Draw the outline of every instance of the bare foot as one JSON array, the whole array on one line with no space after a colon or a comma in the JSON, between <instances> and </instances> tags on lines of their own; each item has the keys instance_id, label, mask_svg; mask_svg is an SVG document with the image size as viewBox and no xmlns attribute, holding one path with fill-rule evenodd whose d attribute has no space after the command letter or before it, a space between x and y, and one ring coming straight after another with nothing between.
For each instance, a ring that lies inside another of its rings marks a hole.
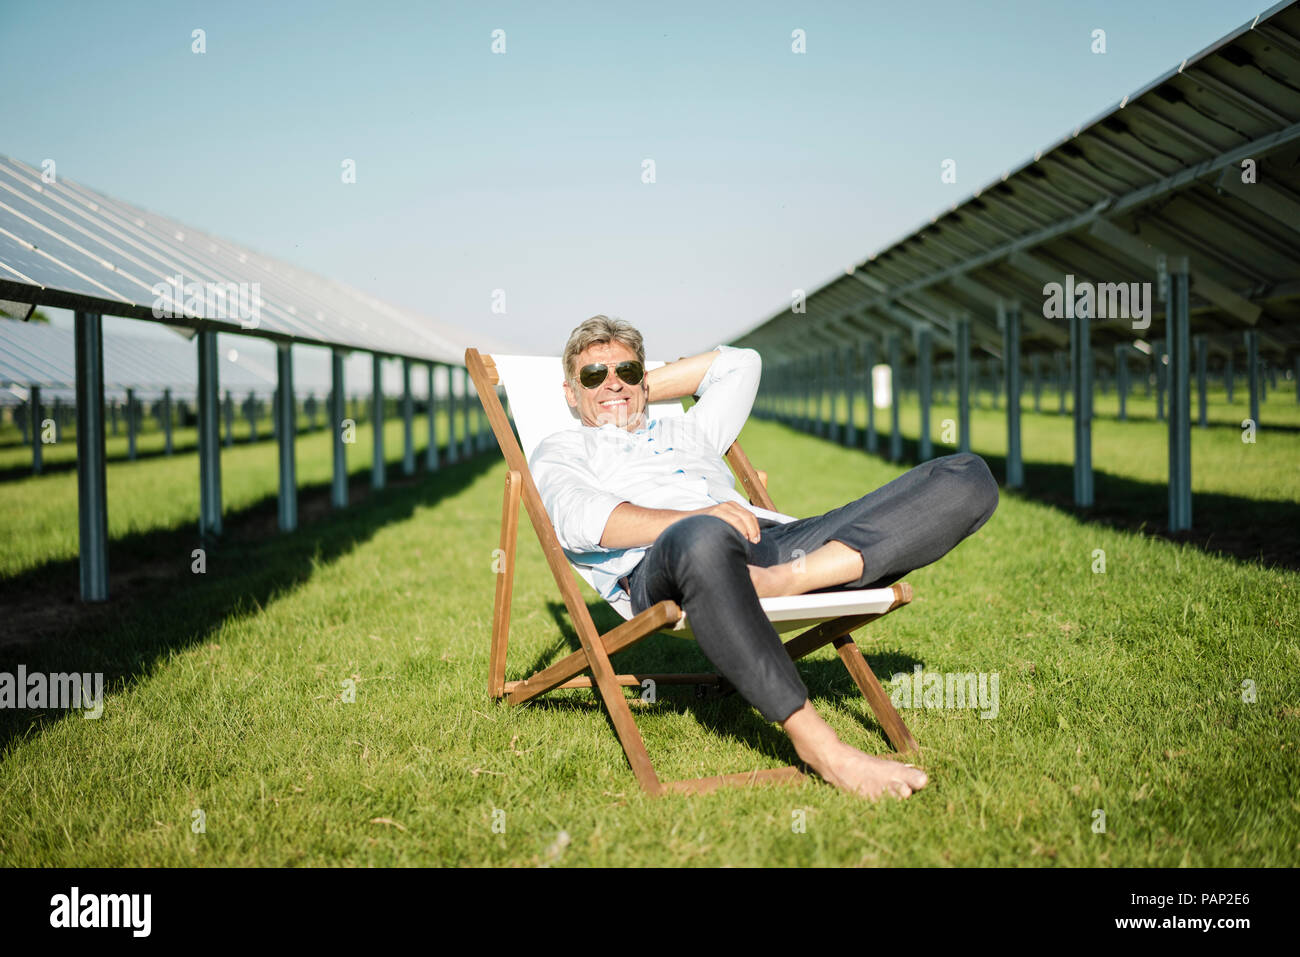
<instances>
[{"instance_id":1,"label":"bare foot","mask_svg":"<svg viewBox=\"0 0 1300 957\"><path fill-rule=\"evenodd\" d=\"M869 755L841 741L830 726L818 715L808 700L782 723L790 737L798 755L829 784L874 801L884 794L905 798L928 783L928 775L913 766Z\"/></svg>"},{"instance_id":2,"label":"bare foot","mask_svg":"<svg viewBox=\"0 0 1300 957\"><path fill-rule=\"evenodd\" d=\"M866 754L849 745L841 743L837 753L821 761L821 766L809 763L825 780L839 788L873 800L887 794L904 798L928 784L928 776L922 771L912 766Z\"/></svg>"}]
</instances>

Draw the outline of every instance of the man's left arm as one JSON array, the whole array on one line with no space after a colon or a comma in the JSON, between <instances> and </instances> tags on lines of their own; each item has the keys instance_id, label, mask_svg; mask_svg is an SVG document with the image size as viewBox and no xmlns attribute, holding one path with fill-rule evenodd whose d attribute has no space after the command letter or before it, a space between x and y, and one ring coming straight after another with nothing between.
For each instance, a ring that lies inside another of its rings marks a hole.
<instances>
[{"instance_id":1,"label":"man's left arm","mask_svg":"<svg viewBox=\"0 0 1300 957\"><path fill-rule=\"evenodd\" d=\"M696 395L703 380L721 350L714 350L677 360L647 371L645 379L648 390L648 402L659 402Z\"/></svg>"}]
</instances>

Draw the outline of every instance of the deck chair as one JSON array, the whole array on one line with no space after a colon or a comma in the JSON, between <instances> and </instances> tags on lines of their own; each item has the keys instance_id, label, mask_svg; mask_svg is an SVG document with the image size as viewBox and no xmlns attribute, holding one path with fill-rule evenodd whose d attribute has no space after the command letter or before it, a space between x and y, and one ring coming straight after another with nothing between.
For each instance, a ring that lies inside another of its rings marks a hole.
<instances>
[{"instance_id":1,"label":"deck chair","mask_svg":"<svg viewBox=\"0 0 1300 957\"><path fill-rule=\"evenodd\" d=\"M657 683L725 686L725 679L714 673L670 674L617 674L609 657L658 631L689 637L689 622L678 604L665 600L634 616L629 601L611 603L625 621L601 635L573 577L576 570L591 585L591 577L568 562L526 463L541 439L557 431L582 425L563 398L559 357L487 355L469 348L464 360L507 464L500 539L503 561L496 585L488 680L488 696L516 706L557 688L597 688L640 787L654 796L668 792L703 793L724 785L799 782L804 776L797 766L666 782L660 781L652 765L622 687L640 686L647 677ZM886 588L829 592L761 599L762 606L778 632L798 631L783 647L794 661L830 643L866 699L894 748L903 753L919 748L849 633L911 601L911 586L901 582ZM505 673L520 501L528 512L582 648L524 680L505 681ZM752 504L776 511L766 489L766 474L756 471L736 441L726 455ZM659 416L685 414L680 401L651 403L652 414ZM496 387L504 388L519 435L517 442ZM664 363L647 362L648 370Z\"/></svg>"}]
</instances>

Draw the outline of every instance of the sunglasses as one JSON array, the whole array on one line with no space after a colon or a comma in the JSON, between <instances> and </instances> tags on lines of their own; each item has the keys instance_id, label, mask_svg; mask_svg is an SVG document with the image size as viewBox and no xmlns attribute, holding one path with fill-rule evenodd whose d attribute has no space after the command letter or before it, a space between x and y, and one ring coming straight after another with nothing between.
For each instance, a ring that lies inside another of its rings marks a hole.
<instances>
[{"instance_id":1,"label":"sunglasses","mask_svg":"<svg viewBox=\"0 0 1300 957\"><path fill-rule=\"evenodd\" d=\"M606 364L598 363L584 366L579 372L579 380L585 389L595 389L605 381L609 368ZM624 383L634 386L640 384L644 376L644 369L641 362L634 360L619 362L614 368L615 373Z\"/></svg>"}]
</instances>

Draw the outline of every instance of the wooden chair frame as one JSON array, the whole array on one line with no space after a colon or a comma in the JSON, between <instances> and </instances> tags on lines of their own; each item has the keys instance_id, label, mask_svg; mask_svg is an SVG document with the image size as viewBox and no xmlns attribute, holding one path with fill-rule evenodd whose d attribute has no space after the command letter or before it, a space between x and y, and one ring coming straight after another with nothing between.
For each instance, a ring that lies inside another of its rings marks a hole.
<instances>
[{"instance_id":1,"label":"wooden chair frame","mask_svg":"<svg viewBox=\"0 0 1300 957\"><path fill-rule=\"evenodd\" d=\"M657 631L671 629L683 613L675 602L664 600L606 632L599 634L575 580L575 574L559 542L496 390L500 380L492 357L470 347L465 354L465 363L509 468L505 481L500 541L505 563L496 585L488 681L489 697L517 706L557 688L596 688L610 716L620 742L640 786L653 796L668 792L703 793L724 785L746 785L763 782L796 784L805 777L798 766L667 782L658 779L622 688L640 685L647 677L660 684L724 685L725 681L716 673L657 674L616 674L609 657ZM520 682L504 680L521 499L539 538L547 561L577 633L582 648ZM884 613L846 616L825 620L783 643L793 661L831 643L894 747L900 753L920 749L851 636L851 632L911 601L912 588L902 581L891 586L896 599ZM737 440L726 454L752 504L776 511L765 487L765 475L754 469Z\"/></svg>"}]
</instances>

